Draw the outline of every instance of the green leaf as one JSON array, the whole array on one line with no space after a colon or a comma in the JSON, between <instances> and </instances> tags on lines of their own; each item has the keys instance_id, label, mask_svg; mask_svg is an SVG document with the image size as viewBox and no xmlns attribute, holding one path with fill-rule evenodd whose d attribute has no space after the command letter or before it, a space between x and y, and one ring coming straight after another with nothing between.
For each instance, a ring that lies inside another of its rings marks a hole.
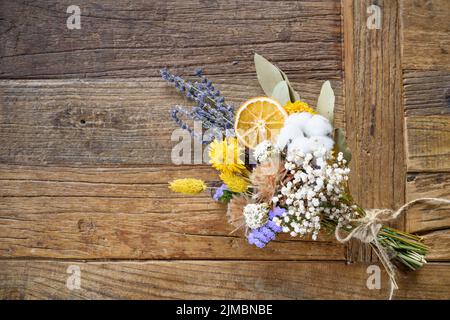
<instances>
[{"instance_id":1,"label":"green leaf","mask_svg":"<svg viewBox=\"0 0 450 320\"><path fill-rule=\"evenodd\" d=\"M285 73L262 56L256 53L255 52L254 60L258 79L260 84L264 91L267 96L271 96L271 95L280 81L285 81L288 87L289 91L289 98L291 102L296 102L294 101L301 100L299 94L295 91L290 83L288 78Z\"/></svg>"},{"instance_id":2,"label":"green leaf","mask_svg":"<svg viewBox=\"0 0 450 320\"><path fill-rule=\"evenodd\" d=\"M229 203L232 198L234 193L228 190L224 190L223 194L219 199L219 201L226 203Z\"/></svg>"},{"instance_id":3,"label":"green leaf","mask_svg":"<svg viewBox=\"0 0 450 320\"><path fill-rule=\"evenodd\" d=\"M277 67L272 64L266 59L260 55L255 53L254 60L257 76L259 82L262 88L267 96L271 96L276 86L279 82L284 80L281 73Z\"/></svg>"},{"instance_id":4,"label":"green leaf","mask_svg":"<svg viewBox=\"0 0 450 320\"><path fill-rule=\"evenodd\" d=\"M272 93L271 97L280 102L283 107L286 103L290 101L290 94L288 85L286 81L280 81L275 87Z\"/></svg>"},{"instance_id":5,"label":"green leaf","mask_svg":"<svg viewBox=\"0 0 450 320\"><path fill-rule=\"evenodd\" d=\"M344 157L347 161L348 164L351 161L352 157L351 150L348 148L345 135L341 128L336 128L334 134L335 147L334 147L336 155L340 152L342 152Z\"/></svg>"},{"instance_id":6,"label":"green leaf","mask_svg":"<svg viewBox=\"0 0 450 320\"><path fill-rule=\"evenodd\" d=\"M330 81L325 81L321 89L321 92L318 99L316 111L321 115L325 117L329 120L331 124L333 124L334 114L335 96L333 91L331 87Z\"/></svg>"}]
</instances>

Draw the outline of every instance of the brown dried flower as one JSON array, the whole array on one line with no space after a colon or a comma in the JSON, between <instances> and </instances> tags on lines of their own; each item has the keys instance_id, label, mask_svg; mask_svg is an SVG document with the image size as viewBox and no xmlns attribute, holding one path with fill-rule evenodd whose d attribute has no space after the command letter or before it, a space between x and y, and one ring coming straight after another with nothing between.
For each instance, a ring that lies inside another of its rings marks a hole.
<instances>
[{"instance_id":1,"label":"brown dried flower","mask_svg":"<svg viewBox=\"0 0 450 320\"><path fill-rule=\"evenodd\" d=\"M248 203L249 202L247 197L240 195L234 195L232 199L230 201L228 205L227 215L229 223L236 228L239 228L244 226L244 221L243 210L244 208Z\"/></svg>"},{"instance_id":2,"label":"brown dried flower","mask_svg":"<svg viewBox=\"0 0 450 320\"><path fill-rule=\"evenodd\" d=\"M251 184L254 189L254 199L259 202L263 202L270 203L272 199L280 185L280 180L283 179L285 170L282 162L275 160L271 160L258 165L253 171L250 177Z\"/></svg>"}]
</instances>

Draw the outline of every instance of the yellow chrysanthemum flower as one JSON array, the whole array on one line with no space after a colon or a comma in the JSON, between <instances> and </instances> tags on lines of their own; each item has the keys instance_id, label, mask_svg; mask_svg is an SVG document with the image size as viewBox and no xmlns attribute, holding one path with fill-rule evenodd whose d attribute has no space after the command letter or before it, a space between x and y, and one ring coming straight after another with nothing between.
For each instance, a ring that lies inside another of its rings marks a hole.
<instances>
[{"instance_id":1,"label":"yellow chrysanthemum flower","mask_svg":"<svg viewBox=\"0 0 450 320\"><path fill-rule=\"evenodd\" d=\"M179 193L191 195L195 195L205 190L207 187L204 181L197 179L186 178L184 179L178 179L171 182L170 183L169 188L173 191Z\"/></svg>"},{"instance_id":2,"label":"yellow chrysanthemum flower","mask_svg":"<svg viewBox=\"0 0 450 320\"><path fill-rule=\"evenodd\" d=\"M215 169L223 172L234 173L244 173L246 169L245 165L241 158L241 150L238 144L238 138L229 138L221 141L215 140L210 144L209 153L210 163Z\"/></svg>"},{"instance_id":3,"label":"yellow chrysanthemum flower","mask_svg":"<svg viewBox=\"0 0 450 320\"><path fill-rule=\"evenodd\" d=\"M248 185L249 185L248 181L241 176L228 172L222 172L220 175L220 179L225 183L230 191L238 193L242 193L248 190Z\"/></svg>"},{"instance_id":4,"label":"yellow chrysanthemum flower","mask_svg":"<svg viewBox=\"0 0 450 320\"><path fill-rule=\"evenodd\" d=\"M296 113L307 112L312 114L316 114L315 110L310 107L309 106L306 102L300 101L298 100L294 102L289 102L285 104L284 108L288 113L290 115L294 113Z\"/></svg>"}]
</instances>

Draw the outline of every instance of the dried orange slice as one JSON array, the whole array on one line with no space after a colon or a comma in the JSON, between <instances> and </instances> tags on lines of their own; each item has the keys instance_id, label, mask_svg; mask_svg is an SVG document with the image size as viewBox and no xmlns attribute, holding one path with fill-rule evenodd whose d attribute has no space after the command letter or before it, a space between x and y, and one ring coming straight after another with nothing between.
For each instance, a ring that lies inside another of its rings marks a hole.
<instances>
[{"instance_id":1,"label":"dried orange slice","mask_svg":"<svg viewBox=\"0 0 450 320\"><path fill-rule=\"evenodd\" d=\"M268 140L274 143L277 136L283 126L288 114L279 102L273 99L266 97L257 97L246 101L238 110L235 119L235 129L236 135L240 142L249 148L253 148L264 140Z\"/></svg>"}]
</instances>

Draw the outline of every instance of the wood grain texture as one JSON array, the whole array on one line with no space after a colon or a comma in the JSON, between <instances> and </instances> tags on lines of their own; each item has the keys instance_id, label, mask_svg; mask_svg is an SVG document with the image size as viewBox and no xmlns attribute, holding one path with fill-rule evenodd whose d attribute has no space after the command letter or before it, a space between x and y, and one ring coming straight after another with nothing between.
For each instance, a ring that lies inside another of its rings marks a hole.
<instances>
[{"instance_id":1,"label":"wood grain texture","mask_svg":"<svg viewBox=\"0 0 450 320\"><path fill-rule=\"evenodd\" d=\"M367 290L366 283L368 274L366 272L367 265L358 264L346 265L342 263L322 262L285 262L203 261L119 262L82 263L78 262L28 261L0 261L0 297L8 299L386 299L388 295L388 278L383 274L380 290ZM399 275L399 285L401 289L395 292L394 299L450 299L450 264L431 264L417 272ZM68 265L76 265L80 267L81 275L81 290L70 290L66 287Z\"/></svg>"},{"instance_id":2,"label":"wood grain texture","mask_svg":"<svg viewBox=\"0 0 450 320\"><path fill-rule=\"evenodd\" d=\"M94 80L0 81L0 163L29 164L89 165L112 164L172 164L171 153L172 149L179 141L178 135L171 138L176 126L170 117L170 110L174 104L189 105L174 89L159 79L147 80L136 79L132 80ZM230 97L230 101L238 105L250 97L262 94L254 74L244 82L237 77L224 77L212 78L225 97ZM323 81L310 80L294 84L306 102L315 105ZM336 121L337 125L343 126L343 113L342 86L340 81L331 81L337 96L337 108Z\"/></svg>"},{"instance_id":3,"label":"wood grain texture","mask_svg":"<svg viewBox=\"0 0 450 320\"><path fill-rule=\"evenodd\" d=\"M405 178L403 128L402 93L402 77L400 57L400 21L397 1L387 0L376 2L382 8L382 22L381 29L368 29L366 24L368 16L367 8L374 1L364 0L343 0L344 27L345 95L345 123L348 143L352 151L353 158L350 166L352 171L350 187L356 201L366 208L396 208L404 204ZM372 259L371 250L355 242L350 248L349 259L368 261ZM402 228L403 222L401 218L394 226Z\"/></svg>"},{"instance_id":4,"label":"wood grain texture","mask_svg":"<svg viewBox=\"0 0 450 320\"><path fill-rule=\"evenodd\" d=\"M404 69L411 69L428 70L432 69L439 70L450 70L450 21L449 17L450 7L450 2L447 0L400 0L402 16L403 35L402 50L402 60Z\"/></svg>"},{"instance_id":5,"label":"wood grain texture","mask_svg":"<svg viewBox=\"0 0 450 320\"><path fill-rule=\"evenodd\" d=\"M201 0L165 1L88 0L82 3L82 30L66 29L67 7L71 0L0 1L0 120L0 298L13 299L157 299L387 299L387 277L383 277L382 290L367 290L367 264L344 264L344 259L372 261L371 251L356 243L348 251L340 244L323 238L315 242L281 237L262 251L247 244L243 234L230 234L233 228L226 221L224 206L213 202L207 195L185 197L167 192L167 181L191 175L212 182L217 174L206 166L172 166L170 151L176 143L169 139L175 127L169 117L170 106L186 102L157 77L159 68L167 66L183 76L202 66L225 96L237 104L262 92L257 83L252 58L254 51L266 56L286 72L303 98L314 107L322 82L330 79L337 95L336 125L345 128L353 154L351 191L363 206L396 208L408 200L425 196L449 197L449 165L449 43L448 0L377 0L383 15L382 30L367 30L366 25L368 0L341 0L325 0L303 1L205 1ZM398 299L450 299L450 207L416 205L406 215L406 230L422 235L432 250L426 259L433 262L417 272L399 275ZM79 265L82 273L81 290L67 290L68 265ZM405 157L404 124L407 136ZM341 78L345 64L345 85Z\"/></svg>"},{"instance_id":6,"label":"wood grain texture","mask_svg":"<svg viewBox=\"0 0 450 320\"><path fill-rule=\"evenodd\" d=\"M407 146L407 167L408 171L420 172L441 171L450 171L450 116L410 116L406 118Z\"/></svg>"},{"instance_id":7,"label":"wood grain texture","mask_svg":"<svg viewBox=\"0 0 450 320\"><path fill-rule=\"evenodd\" d=\"M437 71L429 71L405 70L403 74L404 96L404 107L406 116L422 116L433 115L448 116L450 113L450 72L441 70Z\"/></svg>"},{"instance_id":8,"label":"wood grain texture","mask_svg":"<svg viewBox=\"0 0 450 320\"><path fill-rule=\"evenodd\" d=\"M169 66L184 72L188 68L204 66L209 75L242 75L254 73L252 54L257 52L271 58L286 72L292 74L292 79L340 79L342 70L341 51L341 16L339 0L306 1L262 1L258 0L238 1L203 1L197 0L175 1L160 0L156 1L96 0L84 1L81 6L81 30L70 30L66 27L67 7L73 4L70 0L52 1L25 1L7 0L1 2L0 19L0 41L2 45L0 53L0 78L28 78L143 77L156 77L161 66Z\"/></svg>"},{"instance_id":9,"label":"wood grain texture","mask_svg":"<svg viewBox=\"0 0 450 320\"><path fill-rule=\"evenodd\" d=\"M208 181L216 180L217 176L210 167L179 167L169 166L134 168L75 168L6 166L2 164L0 171L0 257L39 257L65 259L214 259L321 260L344 260L344 246L335 242L323 241L291 240L287 237L281 237L264 250L249 245L242 233L230 234L234 227L228 224L224 206L213 201L206 194L192 197L181 196L168 191L167 182L171 179L186 176L200 177Z\"/></svg>"},{"instance_id":10,"label":"wood grain texture","mask_svg":"<svg viewBox=\"0 0 450 320\"><path fill-rule=\"evenodd\" d=\"M450 71L405 71L404 76L404 84L405 94L404 101L406 118L407 156L407 165L408 171L413 171L417 172L426 171L450 171Z\"/></svg>"},{"instance_id":11,"label":"wood grain texture","mask_svg":"<svg viewBox=\"0 0 450 320\"><path fill-rule=\"evenodd\" d=\"M450 6L449 1L412 1L400 0L402 16L403 34L402 53L404 96L407 170L410 172L407 177L406 197L408 201L422 197L450 198L449 180L449 174L444 172L450 170L450 125L449 106L450 74L449 70L450 57L449 53L450 45L450 23L448 17ZM423 236L426 244L430 246L430 251L427 260L444 261L450 261L450 206L442 205L418 204L408 210L406 230Z\"/></svg>"},{"instance_id":12,"label":"wood grain texture","mask_svg":"<svg viewBox=\"0 0 450 320\"><path fill-rule=\"evenodd\" d=\"M406 231L418 234L424 237L425 243L431 248L426 259L437 261L450 261L450 205L418 203L408 210L407 215ZM408 174L406 192L408 202L417 198L428 197L433 197L450 199L450 173L415 173Z\"/></svg>"}]
</instances>

